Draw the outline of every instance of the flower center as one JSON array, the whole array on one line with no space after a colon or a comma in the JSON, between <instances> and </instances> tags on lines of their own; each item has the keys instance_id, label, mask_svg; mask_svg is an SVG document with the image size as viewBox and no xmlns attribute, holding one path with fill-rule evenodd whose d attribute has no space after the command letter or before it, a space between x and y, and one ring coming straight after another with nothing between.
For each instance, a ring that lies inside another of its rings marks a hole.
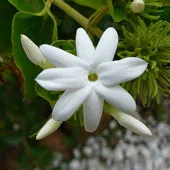
<instances>
[{"instance_id":1,"label":"flower center","mask_svg":"<svg viewBox=\"0 0 170 170\"><path fill-rule=\"evenodd\" d=\"M98 80L98 75L95 73L90 73L88 76L88 80L93 82L94 81Z\"/></svg>"}]
</instances>

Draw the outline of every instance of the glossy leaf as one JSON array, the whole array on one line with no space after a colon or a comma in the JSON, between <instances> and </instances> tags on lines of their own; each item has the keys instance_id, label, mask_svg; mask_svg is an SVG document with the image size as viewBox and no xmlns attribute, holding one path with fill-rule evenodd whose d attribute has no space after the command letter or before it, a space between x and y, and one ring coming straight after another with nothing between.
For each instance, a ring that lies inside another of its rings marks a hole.
<instances>
[{"instance_id":1,"label":"glossy leaf","mask_svg":"<svg viewBox=\"0 0 170 170\"><path fill-rule=\"evenodd\" d=\"M34 14L23 12L18 12L14 17L12 28L12 42L13 46L14 58L16 64L21 71L25 81L25 98L31 98L35 96L36 95L34 87L35 86L35 82L34 80L40 71L40 68L36 66L30 62L25 54L21 45L20 38L20 34L24 34L27 36L38 45L45 43L47 44L51 44L51 42L55 39L57 39L57 36L56 23L54 23L54 19L51 19L48 15L40 16Z\"/></svg>"},{"instance_id":2,"label":"glossy leaf","mask_svg":"<svg viewBox=\"0 0 170 170\"><path fill-rule=\"evenodd\" d=\"M20 11L24 11L34 13L40 12L44 7L44 0L7 0Z\"/></svg>"}]
</instances>

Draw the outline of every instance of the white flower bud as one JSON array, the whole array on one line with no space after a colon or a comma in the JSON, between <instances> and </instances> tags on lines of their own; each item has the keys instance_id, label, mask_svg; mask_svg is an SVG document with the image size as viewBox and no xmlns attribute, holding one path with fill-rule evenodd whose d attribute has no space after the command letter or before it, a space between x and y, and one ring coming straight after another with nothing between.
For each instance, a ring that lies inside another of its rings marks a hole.
<instances>
[{"instance_id":1,"label":"white flower bud","mask_svg":"<svg viewBox=\"0 0 170 170\"><path fill-rule=\"evenodd\" d=\"M26 36L21 34L21 43L24 50L27 56L30 60L30 61L36 65L43 65L41 64L45 63L46 60L41 53L41 52L38 46Z\"/></svg>"},{"instance_id":2,"label":"white flower bud","mask_svg":"<svg viewBox=\"0 0 170 170\"><path fill-rule=\"evenodd\" d=\"M141 122L135 118L129 115L122 112L118 112L111 115L119 122L119 124L128 129L134 132L139 135L147 136L151 136L152 134L150 130Z\"/></svg>"},{"instance_id":3,"label":"white flower bud","mask_svg":"<svg viewBox=\"0 0 170 170\"><path fill-rule=\"evenodd\" d=\"M135 13L139 13L143 11L145 6L145 4L143 0L134 0L131 5L133 13L134 12Z\"/></svg>"},{"instance_id":4,"label":"white flower bud","mask_svg":"<svg viewBox=\"0 0 170 170\"><path fill-rule=\"evenodd\" d=\"M49 135L59 128L62 122L56 121L52 118L50 119L49 119L45 125L41 128L36 137L37 140L39 140Z\"/></svg>"}]
</instances>

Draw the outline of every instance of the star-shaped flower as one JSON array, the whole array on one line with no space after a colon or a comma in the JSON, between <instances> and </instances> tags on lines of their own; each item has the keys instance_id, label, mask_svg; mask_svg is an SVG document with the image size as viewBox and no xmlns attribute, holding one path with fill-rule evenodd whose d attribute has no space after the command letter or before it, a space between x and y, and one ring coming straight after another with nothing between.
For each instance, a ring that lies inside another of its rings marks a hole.
<instances>
[{"instance_id":1,"label":"star-shaped flower","mask_svg":"<svg viewBox=\"0 0 170 170\"><path fill-rule=\"evenodd\" d=\"M65 91L53 108L52 115L53 119L57 121L65 121L70 118L77 109L83 104L83 110L84 124L86 131L91 132L95 131L99 124L103 109L104 100L111 105L125 113L134 113L136 109L136 103L130 94L118 84L137 78L147 69L147 63L142 59L135 57L130 57L116 61L112 61L115 54L118 43L118 34L114 28L108 28L102 35L96 48L93 45L90 39L84 29L78 28L76 36L76 43L77 57L61 49L48 45L41 45L40 50L43 56L52 64L57 68L50 68L42 71L36 78L37 83L47 90L50 91Z\"/></svg>"}]
</instances>

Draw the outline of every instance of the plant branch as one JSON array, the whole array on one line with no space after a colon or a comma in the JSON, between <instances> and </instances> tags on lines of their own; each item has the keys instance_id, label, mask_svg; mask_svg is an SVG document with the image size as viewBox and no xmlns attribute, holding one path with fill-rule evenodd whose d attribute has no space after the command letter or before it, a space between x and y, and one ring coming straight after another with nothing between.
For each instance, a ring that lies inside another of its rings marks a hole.
<instances>
[{"instance_id":1,"label":"plant branch","mask_svg":"<svg viewBox=\"0 0 170 170\"><path fill-rule=\"evenodd\" d=\"M107 6L101 6L89 19L90 25L93 26L98 24L98 23L104 16L107 12L108 8Z\"/></svg>"},{"instance_id":2,"label":"plant branch","mask_svg":"<svg viewBox=\"0 0 170 170\"><path fill-rule=\"evenodd\" d=\"M53 2L56 6L62 10L71 17L83 27L88 31L92 32L94 34L98 37L100 38L101 34L102 36L102 32L98 27L94 26L94 27L89 24L89 22L88 18L87 18L77 11L62 0L53 0Z\"/></svg>"}]
</instances>

